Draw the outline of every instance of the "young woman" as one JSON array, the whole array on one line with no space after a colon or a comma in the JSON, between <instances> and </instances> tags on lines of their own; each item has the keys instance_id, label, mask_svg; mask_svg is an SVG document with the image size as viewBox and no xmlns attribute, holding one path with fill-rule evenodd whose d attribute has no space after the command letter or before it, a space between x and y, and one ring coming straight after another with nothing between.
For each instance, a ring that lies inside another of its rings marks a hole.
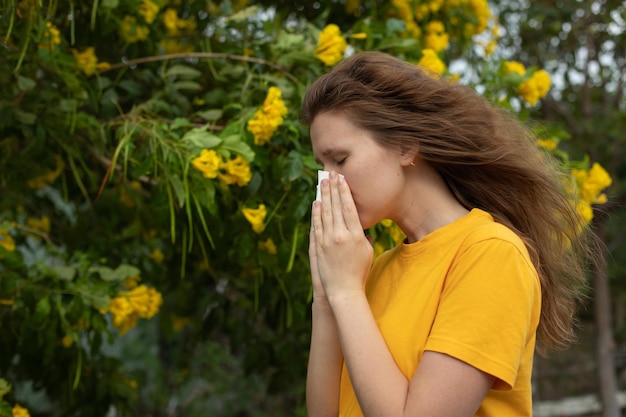
<instances>
[{"instance_id":1,"label":"young woman","mask_svg":"<svg viewBox=\"0 0 626 417\"><path fill-rule=\"evenodd\" d=\"M580 219L564 191L559 171L537 147L531 134L505 111L492 106L469 88L429 76L413 65L379 52L363 52L352 56L318 79L309 89L303 102L302 119L309 125L314 155L331 177L321 183L321 200L313 202L310 241L310 259L314 293L312 337L307 382L307 405L310 416L407 416L434 417L491 416L532 416L531 372L536 342L545 349L565 347L572 339L573 312L584 281L583 263L593 256ZM405 242L372 261L373 249L362 231L387 218L396 222L406 235Z\"/></svg>"}]
</instances>

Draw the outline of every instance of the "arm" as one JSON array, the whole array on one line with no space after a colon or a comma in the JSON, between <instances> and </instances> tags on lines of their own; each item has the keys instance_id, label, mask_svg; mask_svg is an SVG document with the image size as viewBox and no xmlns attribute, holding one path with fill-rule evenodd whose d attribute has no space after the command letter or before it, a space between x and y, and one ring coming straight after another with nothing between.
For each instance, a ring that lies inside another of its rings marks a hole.
<instances>
[{"instance_id":1,"label":"arm","mask_svg":"<svg viewBox=\"0 0 626 417\"><path fill-rule=\"evenodd\" d=\"M342 352L339 343L335 321L332 311L328 305L315 300L312 307L313 323L306 386L306 397L308 416L313 417L337 416L339 408L339 397L341 370L343 362Z\"/></svg>"},{"instance_id":2,"label":"arm","mask_svg":"<svg viewBox=\"0 0 626 417\"><path fill-rule=\"evenodd\" d=\"M322 182L322 202L315 202L313 208L313 221L319 273L336 321L341 348L360 406L366 416L437 416L472 416L480 405L494 381L494 377L450 356L433 352L425 352L418 368L410 380L402 374L389 351L373 317L364 293L364 285L371 261L371 247L364 236L348 186L332 174L330 181Z\"/></svg>"},{"instance_id":3,"label":"arm","mask_svg":"<svg viewBox=\"0 0 626 417\"><path fill-rule=\"evenodd\" d=\"M316 417L337 416L339 408L339 395L341 371L343 360L334 317L319 277L313 231L310 235L309 257L310 257L314 299L312 307L312 331L306 385L306 394L307 412L310 417Z\"/></svg>"}]
</instances>

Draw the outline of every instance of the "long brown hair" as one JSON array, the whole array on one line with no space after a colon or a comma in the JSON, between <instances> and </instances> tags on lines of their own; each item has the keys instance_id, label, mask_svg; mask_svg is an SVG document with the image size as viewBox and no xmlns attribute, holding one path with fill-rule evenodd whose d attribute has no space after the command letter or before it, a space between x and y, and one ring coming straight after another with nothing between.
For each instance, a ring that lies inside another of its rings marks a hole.
<instances>
[{"instance_id":1,"label":"long brown hair","mask_svg":"<svg viewBox=\"0 0 626 417\"><path fill-rule=\"evenodd\" d=\"M492 105L471 88L430 76L414 65L380 52L361 52L350 57L316 80L304 96L301 118L308 126L319 113L341 110L356 126L370 131L381 144L402 150L417 149L420 156L438 171L458 200L467 208L480 208L490 213L494 219L515 231L524 241L540 277L542 292L542 306L538 337L542 349L566 348L575 338L573 323L577 302L583 297L586 281L586 268L590 262L600 262L598 240L583 224L563 185L564 177L557 164L536 146L536 139L526 127L505 110Z\"/></svg>"}]
</instances>

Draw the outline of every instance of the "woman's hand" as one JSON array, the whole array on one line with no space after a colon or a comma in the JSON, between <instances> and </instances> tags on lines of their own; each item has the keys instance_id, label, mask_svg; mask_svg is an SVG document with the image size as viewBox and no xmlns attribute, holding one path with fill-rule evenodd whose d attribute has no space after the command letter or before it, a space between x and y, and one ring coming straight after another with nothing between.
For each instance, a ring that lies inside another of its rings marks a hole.
<instances>
[{"instance_id":1,"label":"woman's hand","mask_svg":"<svg viewBox=\"0 0 626 417\"><path fill-rule=\"evenodd\" d=\"M332 171L329 179L321 181L321 201L313 202L312 216L311 247L309 252L314 283L318 276L326 296L330 299L335 296L340 296L350 292L363 292L366 279L371 266L373 255L373 248L364 234L354 202L349 187L343 178Z\"/></svg>"}]
</instances>

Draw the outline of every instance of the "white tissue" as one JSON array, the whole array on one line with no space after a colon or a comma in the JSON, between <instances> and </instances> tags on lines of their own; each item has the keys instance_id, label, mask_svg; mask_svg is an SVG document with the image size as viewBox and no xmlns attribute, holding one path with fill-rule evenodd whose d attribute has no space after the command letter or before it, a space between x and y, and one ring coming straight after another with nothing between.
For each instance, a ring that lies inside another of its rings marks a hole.
<instances>
[{"instance_id":1,"label":"white tissue","mask_svg":"<svg viewBox=\"0 0 626 417\"><path fill-rule=\"evenodd\" d=\"M329 177L330 172L321 170L318 170L318 180L316 192L316 200L321 200L321 192L320 188L321 182L324 179L328 179ZM339 176L343 178L343 175L339 174Z\"/></svg>"}]
</instances>

